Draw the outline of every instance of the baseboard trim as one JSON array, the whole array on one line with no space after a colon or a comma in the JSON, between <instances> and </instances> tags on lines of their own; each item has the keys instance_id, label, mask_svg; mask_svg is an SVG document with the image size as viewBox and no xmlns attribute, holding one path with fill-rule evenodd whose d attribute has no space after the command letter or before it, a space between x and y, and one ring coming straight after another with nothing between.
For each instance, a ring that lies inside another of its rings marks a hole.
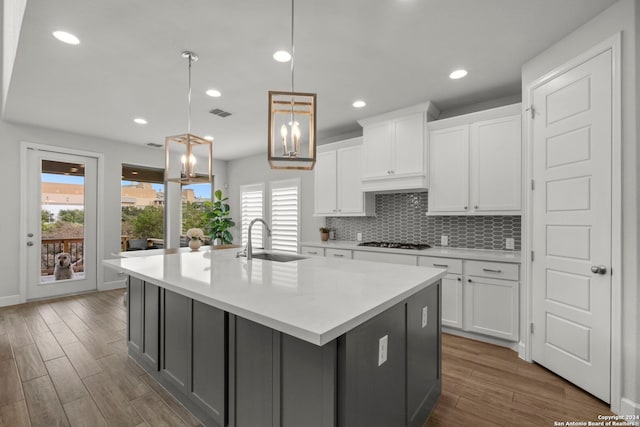
<instances>
[{"instance_id":1,"label":"baseboard trim","mask_svg":"<svg viewBox=\"0 0 640 427\"><path fill-rule=\"evenodd\" d=\"M106 282L105 281L99 289L99 291L107 291L111 290L125 288L126 286L127 280L126 278L124 279L112 281Z\"/></svg>"},{"instance_id":2,"label":"baseboard trim","mask_svg":"<svg viewBox=\"0 0 640 427\"><path fill-rule=\"evenodd\" d=\"M632 401L631 399L626 398L622 398L620 406L620 415L633 415L640 416L640 403Z\"/></svg>"},{"instance_id":3,"label":"baseboard trim","mask_svg":"<svg viewBox=\"0 0 640 427\"><path fill-rule=\"evenodd\" d=\"M475 340L508 348L514 351L519 352L519 343L515 342L508 341L497 338L490 337L479 334L459 330L442 326L442 332L445 333L458 336Z\"/></svg>"},{"instance_id":4,"label":"baseboard trim","mask_svg":"<svg viewBox=\"0 0 640 427\"><path fill-rule=\"evenodd\" d=\"M524 343L525 342L520 341L518 344L518 354L519 358L525 361L530 362L527 360L526 353L526 347Z\"/></svg>"},{"instance_id":5,"label":"baseboard trim","mask_svg":"<svg viewBox=\"0 0 640 427\"><path fill-rule=\"evenodd\" d=\"M21 295L17 294L18 295L13 295L2 297L0 297L0 307L9 306L19 304L22 302L21 299Z\"/></svg>"}]
</instances>

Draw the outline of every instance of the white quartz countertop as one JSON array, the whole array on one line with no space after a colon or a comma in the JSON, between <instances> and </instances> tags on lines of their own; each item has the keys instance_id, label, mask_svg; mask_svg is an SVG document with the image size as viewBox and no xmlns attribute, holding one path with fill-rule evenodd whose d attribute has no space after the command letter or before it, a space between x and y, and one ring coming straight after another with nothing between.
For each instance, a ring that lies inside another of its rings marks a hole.
<instances>
[{"instance_id":1,"label":"white quartz countertop","mask_svg":"<svg viewBox=\"0 0 640 427\"><path fill-rule=\"evenodd\" d=\"M317 345L325 344L432 284L445 275L446 270L442 269L319 257L310 257L299 261L277 262L235 257L236 249L210 250L204 248L197 252L180 251L163 255L136 256L103 261L104 265L247 319Z\"/></svg>"},{"instance_id":2,"label":"white quartz countertop","mask_svg":"<svg viewBox=\"0 0 640 427\"><path fill-rule=\"evenodd\" d=\"M362 242L352 241L330 240L326 242L316 241L303 242L301 246L309 246L323 248L329 248L353 250L377 252L405 254L419 256L426 256L441 257L463 259L517 263L521 263L521 255L519 251L508 251L477 249L438 247L420 250L371 247L357 245Z\"/></svg>"}]
</instances>

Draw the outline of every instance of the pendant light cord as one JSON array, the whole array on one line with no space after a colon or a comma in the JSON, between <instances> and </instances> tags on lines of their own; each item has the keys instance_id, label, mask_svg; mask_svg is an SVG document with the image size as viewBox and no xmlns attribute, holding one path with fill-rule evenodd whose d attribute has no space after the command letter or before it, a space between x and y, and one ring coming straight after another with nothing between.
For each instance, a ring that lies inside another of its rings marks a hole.
<instances>
[{"instance_id":1,"label":"pendant light cord","mask_svg":"<svg viewBox=\"0 0 640 427\"><path fill-rule=\"evenodd\" d=\"M187 129L187 133L191 134L191 73L192 59L193 57L191 53L189 53L188 60L188 114L187 121L188 125Z\"/></svg>"},{"instance_id":2,"label":"pendant light cord","mask_svg":"<svg viewBox=\"0 0 640 427\"><path fill-rule=\"evenodd\" d=\"M291 0L291 92L294 92L294 0Z\"/></svg>"}]
</instances>

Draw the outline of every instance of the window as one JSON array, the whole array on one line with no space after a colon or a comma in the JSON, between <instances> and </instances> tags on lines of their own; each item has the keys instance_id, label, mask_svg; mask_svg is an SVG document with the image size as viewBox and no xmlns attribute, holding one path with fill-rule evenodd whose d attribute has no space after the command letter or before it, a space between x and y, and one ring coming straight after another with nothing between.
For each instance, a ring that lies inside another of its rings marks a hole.
<instances>
[{"instance_id":1,"label":"window","mask_svg":"<svg viewBox=\"0 0 640 427\"><path fill-rule=\"evenodd\" d=\"M207 202L212 202L212 193L213 183L194 183L196 184L183 185L181 191L181 223L182 225L181 236L186 236L187 229L194 228L200 228L206 233L207 222L204 217Z\"/></svg>"},{"instance_id":2,"label":"window","mask_svg":"<svg viewBox=\"0 0 640 427\"><path fill-rule=\"evenodd\" d=\"M245 246L248 240L248 228L251 221L256 218L264 218L264 184L260 183L261 184L245 185L240 186L241 230L241 236L242 245ZM252 244L253 248L263 248L263 228L262 223L256 223L252 230Z\"/></svg>"},{"instance_id":3,"label":"window","mask_svg":"<svg viewBox=\"0 0 640 427\"><path fill-rule=\"evenodd\" d=\"M163 170L123 164L122 169L121 194L121 242L122 250L136 250L150 248L164 248L164 205L165 199L164 174Z\"/></svg>"},{"instance_id":4,"label":"window","mask_svg":"<svg viewBox=\"0 0 640 427\"><path fill-rule=\"evenodd\" d=\"M299 179L292 179L281 181L271 181L271 227L272 231L271 246L271 250L294 252L298 252L299 220L299 193L300 183Z\"/></svg>"}]
</instances>

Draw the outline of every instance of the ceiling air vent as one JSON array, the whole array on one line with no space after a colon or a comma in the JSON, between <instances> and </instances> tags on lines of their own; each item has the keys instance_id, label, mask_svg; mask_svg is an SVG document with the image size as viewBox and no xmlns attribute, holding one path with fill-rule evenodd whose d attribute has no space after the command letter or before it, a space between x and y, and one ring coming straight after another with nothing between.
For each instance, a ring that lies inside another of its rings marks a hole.
<instances>
[{"instance_id":1,"label":"ceiling air vent","mask_svg":"<svg viewBox=\"0 0 640 427\"><path fill-rule=\"evenodd\" d=\"M155 148L160 148L164 145L155 143L152 142L150 142L146 144L147 146Z\"/></svg>"},{"instance_id":2,"label":"ceiling air vent","mask_svg":"<svg viewBox=\"0 0 640 427\"><path fill-rule=\"evenodd\" d=\"M231 115L232 114L228 112L217 108L209 111L212 114L216 115L220 117L225 118Z\"/></svg>"}]
</instances>

